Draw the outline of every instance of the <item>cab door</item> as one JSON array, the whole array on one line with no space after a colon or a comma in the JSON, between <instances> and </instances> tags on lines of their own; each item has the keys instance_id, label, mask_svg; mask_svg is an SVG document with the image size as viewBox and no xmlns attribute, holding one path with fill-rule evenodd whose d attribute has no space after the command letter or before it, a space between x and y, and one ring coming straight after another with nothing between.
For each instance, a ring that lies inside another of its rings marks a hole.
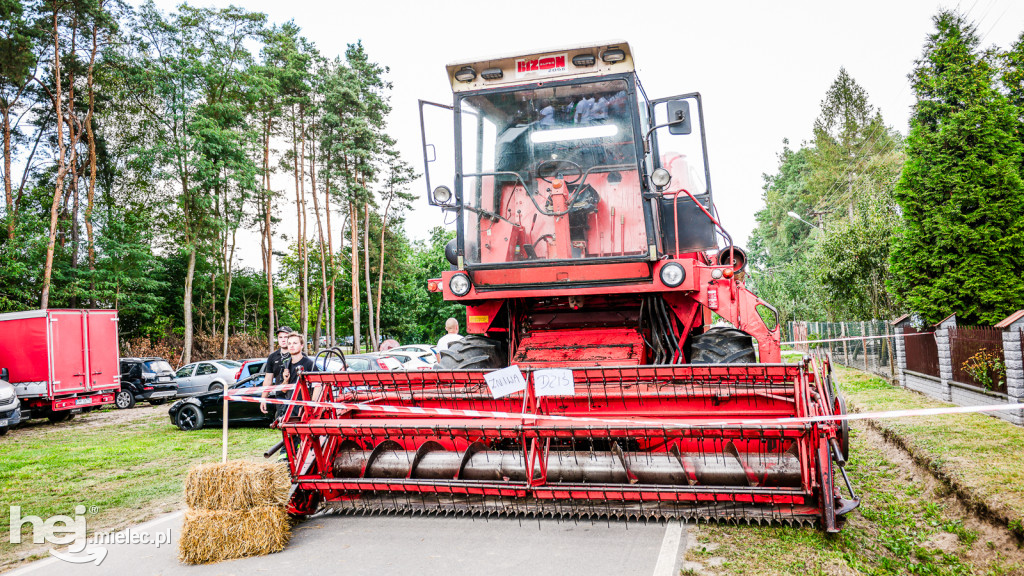
<instances>
[{"instance_id":1,"label":"cab door","mask_svg":"<svg viewBox=\"0 0 1024 576\"><path fill-rule=\"evenodd\" d=\"M650 101L647 108L650 133L653 169L664 168L670 172L671 182L659 190L657 223L661 236L663 253L682 253L717 249L719 228L710 217L718 218L713 200L701 100L699 93L691 93Z\"/></svg>"},{"instance_id":2,"label":"cab door","mask_svg":"<svg viewBox=\"0 0 1024 576\"><path fill-rule=\"evenodd\" d=\"M106 390L115 390L119 388L118 319L116 311L98 310L88 310L86 314L88 335L87 346L89 377L88 388L93 391Z\"/></svg>"},{"instance_id":3,"label":"cab door","mask_svg":"<svg viewBox=\"0 0 1024 576\"><path fill-rule=\"evenodd\" d=\"M49 327L51 375L52 395L66 395L87 391L88 376L85 314L81 311L61 311L49 313Z\"/></svg>"}]
</instances>

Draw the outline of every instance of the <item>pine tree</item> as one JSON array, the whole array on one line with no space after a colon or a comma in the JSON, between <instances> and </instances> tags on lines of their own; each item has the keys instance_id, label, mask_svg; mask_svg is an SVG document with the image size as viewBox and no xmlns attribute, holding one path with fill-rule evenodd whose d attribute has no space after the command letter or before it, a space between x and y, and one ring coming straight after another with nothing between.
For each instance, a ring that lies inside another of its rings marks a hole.
<instances>
[{"instance_id":1,"label":"pine tree","mask_svg":"<svg viewBox=\"0 0 1024 576\"><path fill-rule=\"evenodd\" d=\"M932 324L953 313L965 323L993 324L1024 305L1024 188L1020 172L1022 149L1016 108L995 87L996 74L991 53L980 52L976 27L955 12L943 11L933 18L937 30L930 35L910 77L916 98L907 145L907 161L895 193L903 215L891 259L893 277L890 283L900 302Z\"/></svg>"}]
</instances>

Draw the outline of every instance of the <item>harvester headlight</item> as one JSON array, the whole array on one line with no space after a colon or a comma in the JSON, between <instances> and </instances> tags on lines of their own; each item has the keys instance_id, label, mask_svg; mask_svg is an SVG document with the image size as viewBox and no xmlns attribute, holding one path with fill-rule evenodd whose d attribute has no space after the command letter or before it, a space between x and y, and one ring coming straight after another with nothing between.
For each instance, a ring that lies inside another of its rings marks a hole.
<instances>
[{"instance_id":1,"label":"harvester headlight","mask_svg":"<svg viewBox=\"0 0 1024 576\"><path fill-rule=\"evenodd\" d=\"M623 61L625 58L625 52L620 49L611 49L603 52L601 56L602 60L607 63L614 63Z\"/></svg>"},{"instance_id":2,"label":"harvester headlight","mask_svg":"<svg viewBox=\"0 0 1024 576\"><path fill-rule=\"evenodd\" d=\"M433 193L433 197L435 202L441 204L447 204L451 201L452 197L452 193L451 189L446 186L442 185L434 189Z\"/></svg>"},{"instance_id":3,"label":"harvester headlight","mask_svg":"<svg viewBox=\"0 0 1024 576\"><path fill-rule=\"evenodd\" d=\"M470 66L464 66L454 73L454 76L457 81L465 83L472 82L476 77L476 73L474 69Z\"/></svg>"},{"instance_id":4,"label":"harvester headlight","mask_svg":"<svg viewBox=\"0 0 1024 576\"><path fill-rule=\"evenodd\" d=\"M471 288L471 284L467 275L463 273L459 273L454 275L453 275L449 281L449 287L453 294L460 297L468 294Z\"/></svg>"},{"instance_id":5,"label":"harvester headlight","mask_svg":"<svg viewBox=\"0 0 1024 576\"><path fill-rule=\"evenodd\" d=\"M711 272L711 275L713 279L720 279L723 277L723 273L722 269L718 268L714 268Z\"/></svg>"},{"instance_id":6,"label":"harvester headlight","mask_svg":"<svg viewBox=\"0 0 1024 576\"><path fill-rule=\"evenodd\" d=\"M664 168L658 168L651 174L651 180L657 189L661 189L669 185L671 181L671 175L669 171Z\"/></svg>"},{"instance_id":7,"label":"harvester headlight","mask_svg":"<svg viewBox=\"0 0 1024 576\"><path fill-rule=\"evenodd\" d=\"M672 288L677 287L682 283L686 276L684 268L678 263L671 262L663 266L660 271L660 278L663 284Z\"/></svg>"},{"instance_id":8,"label":"harvester headlight","mask_svg":"<svg viewBox=\"0 0 1024 576\"><path fill-rule=\"evenodd\" d=\"M486 80L497 80L503 78L503 69L495 67L486 69L481 73L481 77Z\"/></svg>"},{"instance_id":9,"label":"harvester headlight","mask_svg":"<svg viewBox=\"0 0 1024 576\"><path fill-rule=\"evenodd\" d=\"M577 67L586 67L593 66L596 61L594 55L590 54L580 54L573 57L572 60L573 65Z\"/></svg>"}]
</instances>

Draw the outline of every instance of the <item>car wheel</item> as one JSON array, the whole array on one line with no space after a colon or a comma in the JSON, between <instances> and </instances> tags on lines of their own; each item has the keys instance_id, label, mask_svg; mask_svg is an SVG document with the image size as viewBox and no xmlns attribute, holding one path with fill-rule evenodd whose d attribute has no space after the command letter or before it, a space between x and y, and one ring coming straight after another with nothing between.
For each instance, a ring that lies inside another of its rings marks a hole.
<instances>
[{"instance_id":1,"label":"car wheel","mask_svg":"<svg viewBox=\"0 0 1024 576\"><path fill-rule=\"evenodd\" d=\"M166 401L166 399L153 399L149 400L149 403L154 406L158 406L164 404Z\"/></svg>"},{"instance_id":2,"label":"car wheel","mask_svg":"<svg viewBox=\"0 0 1024 576\"><path fill-rule=\"evenodd\" d=\"M214 383L210 385L209 390L211 392L215 392L222 391L223 389L223 384L219 383Z\"/></svg>"},{"instance_id":3,"label":"car wheel","mask_svg":"<svg viewBox=\"0 0 1024 576\"><path fill-rule=\"evenodd\" d=\"M135 406L135 399L133 393L129 390L121 389L115 397L115 404L118 409L129 409Z\"/></svg>"},{"instance_id":4,"label":"car wheel","mask_svg":"<svg viewBox=\"0 0 1024 576\"><path fill-rule=\"evenodd\" d=\"M200 408L193 404L187 404L179 410L177 421L177 426L183 431L188 432L197 430L202 428L204 421L204 416Z\"/></svg>"}]
</instances>

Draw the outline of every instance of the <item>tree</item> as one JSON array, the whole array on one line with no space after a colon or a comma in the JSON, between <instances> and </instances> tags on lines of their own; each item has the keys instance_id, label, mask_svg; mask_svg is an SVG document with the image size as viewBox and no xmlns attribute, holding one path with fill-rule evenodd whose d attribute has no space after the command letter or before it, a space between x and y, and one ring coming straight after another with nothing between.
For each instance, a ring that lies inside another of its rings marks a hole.
<instances>
[{"instance_id":1,"label":"tree","mask_svg":"<svg viewBox=\"0 0 1024 576\"><path fill-rule=\"evenodd\" d=\"M916 98L907 145L907 161L896 189L896 198L903 212L891 258L893 276L889 284L900 302L932 324L952 313L968 324L993 324L1024 305L1024 186L1020 172L1022 152L1018 111L996 87L992 52L980 52L976 27L955 12L943 11L933 18L936 29L929 37L910 77Z\"/></svg>"},{"instance_id":2,"label":"tree","mask_svg":"<svg viewBox=\"0 0 1024 576\"><path fill-rule=\"evenodd\" d=\"M13 241L17 208L13 194L12 143L16 130L11 120L34 83L39 56L41 30L32 22L33 4L17 0L0 0L0 116L2 120L3 155L3 173L8 239ZM23 110L30 110L31 106L23 106Z\"/></svg>"}]
</instances>

